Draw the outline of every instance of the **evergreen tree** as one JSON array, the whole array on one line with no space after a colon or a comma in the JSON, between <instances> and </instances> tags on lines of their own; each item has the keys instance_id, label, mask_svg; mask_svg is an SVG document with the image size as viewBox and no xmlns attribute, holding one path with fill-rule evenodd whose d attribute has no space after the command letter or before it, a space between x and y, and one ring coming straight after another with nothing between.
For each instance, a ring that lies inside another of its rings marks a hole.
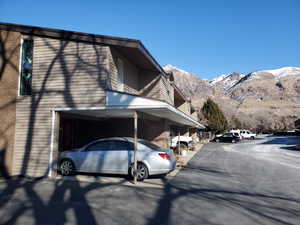
<instances>
[{"instance_id":1,"label":"evergreen tree","mask_svg":"<svg viewBox=\"0 0 300 225\"><path fill-rule=\"evenodd\" d=\"M226 118L223 113L219 107L212 99L208 98L206 102L204 104L201 110L204 116L207 120L208 121L208 125L211 129L213 131L216 133L220 133L226 130L228 126L228 123Z\"/></svg>"}]
</instances>

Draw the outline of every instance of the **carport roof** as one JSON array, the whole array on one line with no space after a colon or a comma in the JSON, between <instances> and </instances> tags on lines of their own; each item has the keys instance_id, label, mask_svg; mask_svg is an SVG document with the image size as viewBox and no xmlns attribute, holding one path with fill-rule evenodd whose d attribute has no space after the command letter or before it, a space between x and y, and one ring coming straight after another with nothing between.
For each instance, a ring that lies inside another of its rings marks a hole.
<instances>
[{"instance_id":1,"label":"carport roof","mask_svg":"<svg viewBox=\"0 0 300 225\"><path fill-rule=\"evenodd\" d=\"M67 111L73 114L88 116L99 118L133 118L135 112L141 113L158 118L167 119L175 124L193 127L201 128L205 128L204 126L186 114L178 110L169 104L164 102L147 98L116 92L111 91L107 91L106 103L105 107L74 108L56 108L55 111Z\"/></svg>"}]
</instances>

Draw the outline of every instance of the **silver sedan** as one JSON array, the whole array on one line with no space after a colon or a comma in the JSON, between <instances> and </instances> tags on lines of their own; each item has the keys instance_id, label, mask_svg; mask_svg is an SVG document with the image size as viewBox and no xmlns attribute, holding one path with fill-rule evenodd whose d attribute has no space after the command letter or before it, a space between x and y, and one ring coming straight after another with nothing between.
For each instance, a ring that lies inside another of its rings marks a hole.
<instances>
[{"instance_id":1,"label":"silver sedan","mask_svg":"<svg viewBox=\"0 0 300 225\"><path fill-rule=\"evenodd\" d=\"M134 142L133 138L127 138L112 138L100 139L92 142L79 149L74 149L71 151L62 152L59 157L58 169L61 174L65 176L71 175L77 172L102 173L115 174L128 174L133 176L134 148ZM168 149L163 149L148 141L142 139L138 139L137 148L137 179L140 180L146 179L149 175L166 174L174 170L176 166L176 160L172 150Z\"/></svg>"}]
</instances>

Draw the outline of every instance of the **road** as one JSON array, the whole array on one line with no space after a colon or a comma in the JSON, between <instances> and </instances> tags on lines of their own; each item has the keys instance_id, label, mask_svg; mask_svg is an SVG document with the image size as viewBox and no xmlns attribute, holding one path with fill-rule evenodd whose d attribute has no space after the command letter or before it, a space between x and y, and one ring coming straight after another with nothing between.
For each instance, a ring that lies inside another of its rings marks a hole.
<instances>
[{"instance_id":1,"label":"road","mask_svg":"<svg viewBox=\"0 0 300 225\"><path fill-rule=\"evenodd\" d=\"M149 225L172 224L206 224L210 225L223 224L233 225L256 224L300 224L300 156L298 151L293 151L291 146L300 142L299 137L269 137L265 136L253 141L245 141L236 144L212 143L205 145L181 171L171 180L167 180L158 188L139 186L130 186L119 183L100 182L85 182L62 180L49 180L45 179L32 181L24 179L1 180L0 185L0 224L105 224L109 225L120 224L145 224Z\"/></svg>"}]
</instances>

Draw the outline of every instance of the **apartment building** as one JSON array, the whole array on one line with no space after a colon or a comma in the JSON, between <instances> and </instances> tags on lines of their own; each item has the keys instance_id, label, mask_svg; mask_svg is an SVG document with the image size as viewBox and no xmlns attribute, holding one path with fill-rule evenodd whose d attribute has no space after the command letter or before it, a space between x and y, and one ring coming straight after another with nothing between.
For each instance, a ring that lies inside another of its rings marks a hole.
<instances>
[{"instance_id":1,"label":"apartment building","mask_svg":"<svg viewBox=\"0 0 300 225\"><path fill-rule=\"evenodd\" d=\"M36 177L48 175L53 176L54 165L60 152L81 146L92 140L107 137L132 137L134 132L134 117L137 116L138 124L138 137L146 139L163 147L169 147L170 133L180 131L182 135L189 135L189 129L203 127L192 114L194 113L190 103L175 85L173 75L166 73L155 59L139 40L45 28L4 23L0 23L0 135L0 161L2 174L17 175L22 174Z\"/></svg>"}]
</instances>

